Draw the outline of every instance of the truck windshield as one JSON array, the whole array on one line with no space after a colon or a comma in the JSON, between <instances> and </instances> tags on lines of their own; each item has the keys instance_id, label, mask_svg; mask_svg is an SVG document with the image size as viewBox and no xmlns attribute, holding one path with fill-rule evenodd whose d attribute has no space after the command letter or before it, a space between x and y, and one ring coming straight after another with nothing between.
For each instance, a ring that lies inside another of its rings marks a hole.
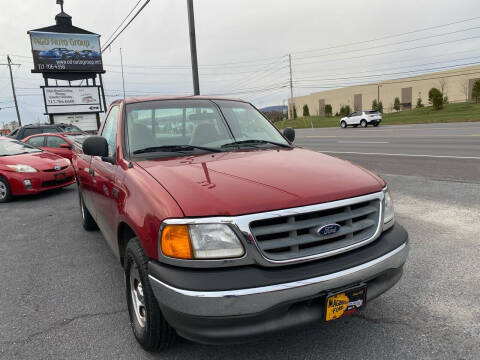
<instances>
[{"instance_id":1,"label":"truck windshield","mask_svg":"<svg viewBox=\"0 0 480 360\"><path fill-rule=\"evenodd\" d=\"M254 107L249 104L238 101L216 101L191 99L193 100L169 100L141 102L127 105L127 118L128 146L131 154L138 154L167 153L178 152L185 153L197 151L228 151L235 147L263 148L281 146L290 147L288 143L273 125L258 112Z\"/></svg>"}]
</instances>

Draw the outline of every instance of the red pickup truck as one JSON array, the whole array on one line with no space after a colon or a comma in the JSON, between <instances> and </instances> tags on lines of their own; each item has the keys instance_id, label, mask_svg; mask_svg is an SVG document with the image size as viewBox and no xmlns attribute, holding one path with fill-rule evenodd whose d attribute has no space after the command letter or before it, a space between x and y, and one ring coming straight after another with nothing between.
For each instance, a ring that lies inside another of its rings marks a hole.
<instances>
[{"instance_id":1,"label":"red pickup truck","mask_svg":"<svg viewBox=\"0 0 480 360\"><path fill-rule=\"evenodd\" d=\"M294 146L295 131L290 128L281 133L252 105L244 101L205 97L153 97L118 100L111 105L98 136L87 138L83 144L83 152L72 156L78 180L80 205L84 229L90 230L99 228L124 267L126 283L126 297L134 335L145 349L153 351L170 346L176 334L201 343L228 343L258 338L262 334L335 319L356 312L400 280L408 252L408 234L402 226L395 222L392 198L384 180L367 170L340 159Z\"/></svg>"}]
</instances>

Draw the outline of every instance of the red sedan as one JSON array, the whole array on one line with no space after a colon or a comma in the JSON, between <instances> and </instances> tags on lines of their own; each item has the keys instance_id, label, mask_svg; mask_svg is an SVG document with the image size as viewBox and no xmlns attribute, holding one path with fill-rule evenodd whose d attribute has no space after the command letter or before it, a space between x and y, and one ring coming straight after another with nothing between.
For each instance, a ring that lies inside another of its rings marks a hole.
<instances>
[{"instance_id":1,"label":"red sedan","mask_svg":"<svg viewBox=\"0 0 480 360\"><path fill-rule=\"evenodd\" d=\"M71 161L75 146L81 148L81 144L87 135L83 133L45 133L29 136L21 141L30 145L38 148L55 154L70 160Z\"/></svg>"},{"instance_id":2,"label":"red sedan","mask_svg":"<svg viewBox=\"0 0 480 360\"><path fill-rule=\"evenodd\" d=\"M0 203L9 201L13 196L33 194L48 190L67 186L75 182L75 174L73 169L69 160L48 152L33 147L29 145L13 139L5 137L0 137Z\"/></svg>"}]
</instances>

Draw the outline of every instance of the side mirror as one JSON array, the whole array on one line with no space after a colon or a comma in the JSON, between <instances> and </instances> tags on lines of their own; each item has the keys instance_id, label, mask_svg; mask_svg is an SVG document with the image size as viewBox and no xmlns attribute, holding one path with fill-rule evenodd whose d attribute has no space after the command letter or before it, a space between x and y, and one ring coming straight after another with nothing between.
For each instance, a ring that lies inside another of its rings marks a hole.
<instances>
[{"instance_id":1,"label":"side mirror","mask_svg":"<svg viewBox=\"0 0 480 360\"><path fill-rule=\"evenodd\" d=\"M287 140L291 143L293 143L295 139L295 130L293 129L294 128L288 127L284 129L283 134Z\"/></svg>"},{"instance_id":2,"label":"side mirror","mask_svg":"<svg viewBox=\"0 0 480 360\"><path fill-rule=\"evenodd\" d=\"M72 146L71 145L66 143L62 143L60 146L60 148L68 149L72 149Z\"/></svg>"},{"instance_id":3,"label":"side mirror","mask_svg":"<svg viewBox=\"0 0 480 360\"><path fill-rule=\"evenodd\" d=\"M85 139L82 145L82 148L85 155L105 157L108 157L108 144L105 138L98 136L92 136Z\"/></svg>"}]
</instances>

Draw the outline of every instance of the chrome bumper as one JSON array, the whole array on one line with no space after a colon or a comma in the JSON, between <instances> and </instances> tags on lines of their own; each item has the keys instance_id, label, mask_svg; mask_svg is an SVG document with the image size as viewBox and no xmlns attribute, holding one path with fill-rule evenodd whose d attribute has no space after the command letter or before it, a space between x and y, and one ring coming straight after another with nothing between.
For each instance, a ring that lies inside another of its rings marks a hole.
<instances>
[{"instance_id":1,"label":"chrome bumper","mask_svg":"<svg viewBox=\"0 0 480 360\"><path fill-rule=\"evenodd\" d=\"M303 299L334 289L345 287L354 284L368 281L391 269L401 268L405 262L409 251L409 243L405 243L394 250L376 259L352 268L322 276L286 283L260 287L223 291L210 291L202 292L176 288L161 281L149 274L150 283L159 304L177 312L193 316L221 317L249 315L261 312L282 303ZM367 292L368 298L374 298L390 288L392 284L387 282L375 287L375 291Z\"/></svg>"}]
</instances>

